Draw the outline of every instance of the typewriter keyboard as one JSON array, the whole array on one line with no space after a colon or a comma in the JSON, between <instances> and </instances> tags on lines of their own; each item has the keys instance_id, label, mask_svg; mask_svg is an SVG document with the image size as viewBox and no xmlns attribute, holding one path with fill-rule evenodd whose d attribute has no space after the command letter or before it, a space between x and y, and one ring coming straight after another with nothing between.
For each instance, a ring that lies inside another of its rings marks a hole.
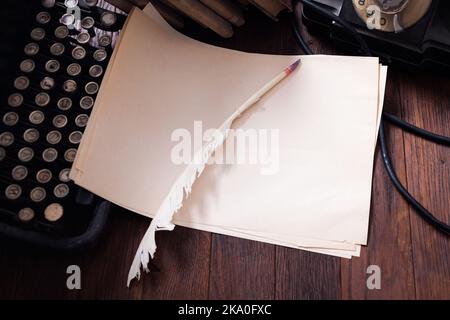
<instances>
[{"instance_id":1,"label":"typewriter keyboard","mask_svg":"<svg viewBox=\"0 0 450 320\"><path fill-rule=\"evenodd\" d=\"M13 55L8 61L11 72L5 75L5 89L0 106L0 194L1 204L0 221L17 227L54 235L68 236L80 233L88 224L94 213L94 196L73 184L69 178L69 172L76 155L112 51L112 45L125 19L122 14L101 8L102 1L90 0L68 0L64 1L46 0L39 2L33 6L24 6L30 19L24 37L19 40Z\"/></svg>"}]
</instances>

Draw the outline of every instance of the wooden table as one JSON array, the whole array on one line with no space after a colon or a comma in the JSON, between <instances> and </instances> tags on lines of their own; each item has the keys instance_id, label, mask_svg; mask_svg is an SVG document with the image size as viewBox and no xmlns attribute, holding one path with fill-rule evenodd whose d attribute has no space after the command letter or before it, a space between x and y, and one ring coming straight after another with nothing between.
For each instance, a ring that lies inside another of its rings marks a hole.
<instances>
[{"instance_id":1,"label":"wooden table","mask_svg":"<svg viewBox=\"0 0 450 320\"><path fill-rule=\"evenodd\" d=\"M369 245L362 250L361 257L348 260L178 227L172 232L157 233L158 252L154 262L162 271L145 276L128 290L126 283L128 270L138 244L149 224L149 220L115 207L106 232L94 248L82 254L64 255L18 250L5 245L0 246L0 298L28 298L89 299L93 298L172 299L402 299L450 299L450 239L438 233L420 218L405 202L390 183L377 150L376 155L369 239ZM450 223L450 150L433 144L389 126L387 131L393 161L401 180L418 199L446 222ZM450 80L436 75L417 75L390 70L384 108L419 126L446 135L450 135ZM251 52L292 54L300 52L296 45L287 18L275 23L253 10L248 14L246 25L237 30L234 38L226 40L219 39L206 30L199 28L188 33L199 39L222 46ZM79 265L82 273L82 290L71 290L66 289L66 268L70 265ZM381 290L370 290L366 288L367 268L371 265L381 266ZM310 42L318 53L330 52L324 41L311 37Z\"/></svg>"}]
</instances>

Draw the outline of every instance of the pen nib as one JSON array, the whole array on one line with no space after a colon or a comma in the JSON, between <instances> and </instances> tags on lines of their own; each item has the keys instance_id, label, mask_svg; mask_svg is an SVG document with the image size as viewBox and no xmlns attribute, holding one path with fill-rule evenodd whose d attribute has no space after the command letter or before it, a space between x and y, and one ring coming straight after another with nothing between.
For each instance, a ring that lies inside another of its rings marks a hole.
<instances>
[{"instance_id":1,"label":"pen nib","mask_svg":"<svg viewBox=\"0 0 450 320\"><path fill-rule=\"evenodd\" d=\"M293 63L288 67L285 70L286 74L290 74L296 70L300 64L301 63L301 59L299 59Z\"/></svg>"}]
</instances>

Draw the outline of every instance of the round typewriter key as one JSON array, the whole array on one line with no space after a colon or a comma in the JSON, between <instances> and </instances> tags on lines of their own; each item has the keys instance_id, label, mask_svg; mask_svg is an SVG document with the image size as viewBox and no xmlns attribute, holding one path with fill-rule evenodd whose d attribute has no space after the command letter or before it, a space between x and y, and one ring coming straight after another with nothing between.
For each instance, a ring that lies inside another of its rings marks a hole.
<instances>
[{"instance_id":1,"label":"round typewriter key","mask_svg":"<svg viewBox=\"0 0 450 320\"><path fill-rule=\"evenodd\" d=\"M72 57L77 60L79 60L83 59L86 55L86 51L83 47L79 46L76 46L72 51Z\"/></svg>"},{"instance_id":2,"label":"round typewriter key","mask_svg":"<svg viewBox=\"0 0 450 320\"><path fill-rule=\"evenodd\" d=\"M66 80L63 85L63 89L65 92L72 93L76 91L77 89L77 83L73 80Z\"/></svg>"},{"instance_id":3,"label":"round typewriter key","mask_svg":"<svg viewBox=\"0 0 450 320\"><path fill-rule=\"evenodd\" d=\"M32 220L34 218L35 214L34 210L30 208L22 208L18 213L18 219L23 222L28 222Z\"/></svg>"},{"instance_id":4,"label":"round typewriter key","mask_svg":"<svg viewBox=\"0 0 450 320\"><path fill-rule=\"evenodd\" d=\"M99 89L99 85L95 82L90 82L85 85L85 90L87 94L91 94L92 95L97 93Z\"/></svg>"},{"instance_id":5,"label":"round typewriter key","mask_svg":"<svg viewBox=\"0 0 450 320\"><path fill-rule=\"evenodd\" d=\"M68 162L73 162L76 156L77 150L75 148L71 148L67 150L66 151L64 154L64 159Z\"/></svg>"},{"instance_id":6,"label":"round typewriter key","mask_svg":"<svg viewBox=\"0 0 450 320\"><path fill-rule=\"evenodd\" d=\"M16 166L12 169L12 173L11 174L13 179L17 181L20 181L26 178L28 174L28 170L25 166L19 165L17 166Z\"/></svg>"},{"instance_id":7,"label":"round typewriter key","mask_svg":"<svg viewBox=\"0 0 450 320\"><path fill-rule=\"evenodd\" d=\"M90 67L89 72L90 76L95 78L100 77L103 73L103 68L99 65L94 65Z\"/></svg>"},{"instance_id":8,"label":"round typewriter key","mask_svg":"<svg viewBox=\"0 0 450 320\"><path fill-rule=\"evenodd\" d=\"M72 106L72 101L71 99L67 97L62 97L64 98L59 99L57 103L58 108L61 110L65 111L69 110Z\"/></svg>"},{"instance_id":9,"label":"round typewriter key","mask_svg":"<svg viewBox=\"0 0 450 320\"><path fill-rule=\"evenodd\" d=\"M45 117L43 112L39 110L37 110L32 112L31 112L29 116L29 121L33 124L37 125L42 123L44 121Z\"/></svg>"},{"instance_id":10,"label":"round typewriter key","mask_svg":"<svg viewBox=\"0 0 450 320\"><path fill-rule=\"evenodd\" d=\"M46 191L44 188L40 187L36 187L32 189L30 193L30 199L34 202L39 202L43 201L46 197Z\"/></svg>"},{"instance_id":11,"label":"round typewriter key","mask_svg":"<svg viewBox=\"0 0 450 320\"><path fill-rule=\"evenodd\" d=\"M67 196L68 195L70 190L69 189L68 185L64 184L59 184L54 188L53 192L55 196L55 197L59 198L63 198Z\"/></svg>"},{"instance_id":12,"label":"round typewriter key","mask_svg":"<svg viewBox=\"0 0 450 320\"><path fill-rule=\"evenodd\" d=\"M16 184L10 184L5 190L5 195L7 199L14 200L18 199L21 195L22 194L22 190L20 186Z\"/></svg>"},{"instance_id":13,"label":"round typewriter key","mask_svg":"<svg viewBox=\"0 0 450 320\"><path fill-rule=\"evenodd\" d=\"M50 22L51 18L50 14L48 12L42 11L44 12L39 12L36 16L36 21L41 24L46 24Z\"/></svg>"},{"instance_id":14,"label":"round typewriter key","mask_svg":"<svg viewBox=\"0 0 450 320\"><path fill-rule=\"evenodd\" d=\"M0 161L4 160L6 156L6 150L4 148L0 147Z\"/></svg>"},{"instance_id":15,"label":"round typewriter key","mask_svg":"<svg viewBox=\"0 0 450 320\"><path fill-rule=\"evenodd\" d=\"M61 133L58 131L54 130L52 131L51 131L47 134L46 139L48 143L53 145L57 144L61 141L62 137Z\"/></svg>"},{"instance_id":16,"label":"round typewriter key","mask_svg":"<svg viewBox=\"0 0 450 320\"><path fill-rule=\"evenodd\" d=\"M51 8L55 6L55 0L41 0L41 3L43 7L47 8Z\"/></svg>"},{"instance_id":17,"label":"round typewriter key","mask_svg":"<svg viewBox=\"0 0 450 320\"><path fill-rule=\"evenodd\" d=\"M39 93L35 96L35 102L37 106L43 107L47 106L50 102L50 97L47 93L43 92Z\"/></svg>"},{"instance_id":18,"label":"round typewriter key","mask_svg":"<svg viewBox=\"0 0 450 320\"><path fill-rule=\"evenodd\" d=\"M38 130L34 128L29 128L31 129L28 129L24 132L23 137L24 140L29 143L32 143L38 140L40 135Z\"/></svg>"},{"instance_id":19,"label":"round typewriter key","mask_svg":"<svg viewBox=\"0 0 450 320\"><path fill-rule=\"evenodd\" d=\"M65 39L69 34L69 29L64 25L57 27L54 32L55 37L59 39Z\"/></svg>"},{"instance_id":20,"label":"round typewriter key","mask_svg":"<svg viewBox=\"0 0 450 320\"><path fill-rule=\"evenodd\" d=\"M28 43L24 48L24 53L28 56L32 56L36 55L39 51L39 45L36 43L31 42L33 43Z\"/></svg>"},{"instance_id":21,"label":"round typewriter key","mask_svg":"<svg viewBox=\"0 0 450 320\"><path fill-rule=\"evenodd\" d=\"M0 146L7 147L11 145L14 141L14 135L10 132L4 132L0 134Z\"/></svg>"},{"instance_id":22,"label":"round typewriter key","mask_svg":"<svg viewBox=\"0 0 450 320\"><path fill-rule=\"evenodd\" d=\"M107 51L101 48L99 49L98 49L93 53L93 57L96 61L100 62L105 60L107 57Z\"/></svg>"},{"instance_id":23,"label":"round typewriter key","mask_svg":"<svg viewBox=\"0 0 450 320\"><path fill-rule=\"evenodd\" d=\"M99 0L85 0L86 5L90 7L93 7L97 5L98 1Z\"/></svg>"},{"instance_id":24,"label":"round typewriter key","mask_svg":"<svg viewBox=\"0 0 450 320\"><path fill-rule=\"evenodd\" d=\"M27 76L20 76L16 78L14 82L14 87L18 90L25 90L29 87L30 81Z\"/></svg>"},{"instance_id":25,"label":"round typewriter key","mask_svg":"<svg viewBox=\"0 0 450 320\"><path fill-rule=\"evenodd\" d=\"M100 18L101 24L108 27L113 25L116 23L117 19L117 15L111 12L105 12L101 14Z\"/></svg>"},{"instance_id":26,"label":"round typewriter key","mask_svg":"<svg viewBox=\"0 0 450 320\"><path fill-rule=\"evenodd\" d=\"M28 73L32 72L35 68L35 62L33 60L29 59L24 59L20 64L20 70L23 72Z\"/></svg>"},{"instance_id":27,"label":"round typewriter key","mask_svg":"<svg viewBox=\"0 0 450 320\"><path fill-rule=\"evenodd\" d=\"M50 48L50 53L55 56L59 56L63 54L65 52L65 48L63 44L59 43L54 43Z\"/></svg>"},{"instance_id":28,"label":"round typewriter key","mask_svg":"<svg viewBox=\"0 0 450 320\"><path fill-rule=\"evenodd\" d=\"M16 125L19 119L19 115L15 112L7 112L3 117L3 123L8 126L12 126Z\"/></svg>"},{"instance_id":29,"label":"round typewriter key","mask_svg":"<svg viewBox=\"0 0 450 320\"><path fill-rule=\"evenodd\" d=\"M75 119L75 123L77 126L82 128L86 126L89 118L90 117L86 114L79 114Z\"/></svg>"},{"instance_id":30,"label":"round typewriter key","mask_svg":"<svg viewBox=\"0 0 450 320\"><path fill-rule=\"evenodd\" d=\"M80 64L76 63L72 63L67 67L67 71L68 75L73 76L78 76L81 72L81 68Z\"/></svg>"},{"instance_id":31,"label":"round typewriter key","mask_svg":"<svg viewBox=\"0 0 450 320\"><path fill-rule=\"evenodd\" d=\"M70 173L70 169L68 168L64 168L66 169L62 169L59 174L59 180L64 183L66 183L70 181L70 176L69 178Z\"/></svg>"},{"instance_id":32,"label":"round typewriter key","mask_svg":"<svg viewBox=\"0 0 450 320\"><path fill-rule=\"evenodd\" d=\"M81 142L82 136L82 132L80 131L73 131L69 136L69 141L73 144L79 144Z\"/></svg>"},{"instance_id":33,"label":"round typewriter key","mask_svg":"<svg viewBox=\"0 0 450 320\"><path fill-rule=\"evenodd\" d=\"M32 40L38 41L42 40L45 36L45 30L42 28L38 28L40 27L36 28L35 28L31 31L30 36Z\"/></svg>"},{"instance_id":34,"label":"round typewriter key","mask_svg":"<svg viewBox=\"0 0 450 320\"><path fill-rule=\"evenodd\" d=\"M85 32L80 32L76 37L77 41L81 44L85 44L89 42L90 41L90 37L89 33Z\"/></svg>"},{"instance_id":35,"label":"round typewriter key","mask_svg":"<svg viewBox=\"0 0 450 320\"><path fill-rule=\"evenodd\" d=\"M20 161L24 162L28 162L32 160L34 156L34 150L28 147L23 147L25 148L20 149L18 153L18 157Z\"/></svg>"},{"instance_id":36,"label":"round typewriter key","mask_svg":"<svg viewBox=\"0 0 450 320\"><path fill-rule=\"evenodd\" d=\"M104 47L108 47L107 46L111 45L112 39L109 35L105 34L101 36L100 36L98 40L99 44Z\"/></svg>"},{"instance_id":37,"label":"round typewriter key","mask_svg":"<svg viewBox=\"0 0 450 320\"><path fill-rule=\"evenodd\" d=\"M56 60L52 60L54 59L47 61L45 65L45 68L47 72L54 73L58 71L60 67L60 63Z\"/></svg>"},{"instance_id":38,"label":"round typewriter key","mask_svg":"<svg viewBox=\"0 0 450 320\"><path fill-rule=\"evenodd\" d=\"M81 27L85 29L90 29L94 26L95 22L93 18L88 16L81 20Z\"/></svg>"},{"instance_id":39,"label":"round typewriter key","mask_svg":"<svg viewBox=\"0 0 450 320\"><path fill-rule=\"evenodd\" d=\"M73 25L75 23L75 19L76 20L74 15L69 13L67 13L63 15L62 16L60 19L60 23L67 26Z\"/></svg>"},{"instance_id":40,"label":"round typewriter key","mask_svg":"<svg viewBox=\"0 0 450 320\"><path fill-rule=\"evenodd\" d=\"M22 105L24 99L22 95L19 93L12 93L8 98L8 105L12 107L18 107L21 105Z\"/></svg>"},{"instance_id":41,"label":"round typewriter key","mask_svg":"<svg viewBox=\"0 0 450 320\"><path fill-rule=\"evenodd\" d=\"M68 121L67 117L64 115L56 115L53 119L52 124L57 128L61 128L65 127Z\"/></svg>"},{"instance_id":42,"label":"round typewriter key","mask_svg":"<svg viewBox=\"0 0 450 320\"><path fill-rule=\"evenodd\" d=\"M42 169L38 171L36 175L36 179L39 183L44 184L49 182L52 178L52 172L48 169Z\"/></svg>"},{"instance_id":43,"label":"round typewriter key","mask_svg":"<svg viewBox=\"0 0 450 320\"><path fill-rule=\"evenodd\" d=\"M53 204L48 205L45 210L44 213L45 218L49 221L54 222L58 221L63 215L64 214L64 210L62 206L60 204L56 203L51 203Z\"/></svg>"},{"instance_id":44,"label":"round typewriter key","mask_svg":"<svg viewBox=\"0 0 450 320\"><path fill-rule=\"evenodd\" d=\"M89 96L85 96L80 99L80 107L85 110L87 110L93 107L94 103L94 99L91 97Z\"/></svg>"},{"instance_id":45,"label":"round typewriter key","mask_svg":"<svg viewBox=\"0 0 450 320\"><path fill-rule=\"evenodd\" d=\"M58 156L58 153L56 149L52 148L48 148L44 150L42 154L42 157L45 162L52 162L56 160Z\"/></svg>"},{"instance_id":46,"label":"round typewriter key","mask_svg":"<svg viewBox=\"0 0 450 320\"><path fill-rule=\"evenodd\" d=\"M44 90L50 90L54 88L55 84L55 80L53 78L49 77L45 77L41 80L40 84L40 87Z\"/></svg>"},{"instance_id":47,"label":"round typewriter key","mask_svg":"<svg viewBox=\"0 0 450 320\"><path fill-rule=\"evenodd\" d=\"M78 0L65 0L64 3L64 5L68 8L73 8L77 6L78 4Z\"/></svg>"}]
</instances>

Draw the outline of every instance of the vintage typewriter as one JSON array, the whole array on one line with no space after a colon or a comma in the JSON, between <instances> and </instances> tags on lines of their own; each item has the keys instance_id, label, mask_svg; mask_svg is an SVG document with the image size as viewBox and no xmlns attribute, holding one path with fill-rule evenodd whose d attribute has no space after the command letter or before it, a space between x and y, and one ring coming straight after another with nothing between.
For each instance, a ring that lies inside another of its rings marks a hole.
<instances>
[{"instance_id":1,"label":"vintage typewriter","mask_svg":"<svg viewBox=\"0 0 450 320\"><path fill-rule=\"evenodd\" d=\"M450 2L439 0L307 0L329 11L351 25L366 40L374 55L378 56L386 63L399 66L413 70L429 69L439 71L450 72ZM333 19L310 6L305 4L302 11L302 20L309 30L323 33L328 35L345 48L354 50L360 46L352 35L338 23L334 23Z\"/></svg>"},{"instance_id":2,"label":"vintage typewriter","mask_svg":"<svg viewBox=\"0 0 450 320\"><path fill-rule=\"evenodd\" d=\"M0 235L45 247L67 250L81 247L92 242L98 235L105 223L109 208L107 202L76 186L69 180L69 172L91 111L112 51L113 43L117 37L126 17L109 5L100 0L3 0L0 15L0 31L2 42L0 52Z\"/></svg>"}]
</instances>

